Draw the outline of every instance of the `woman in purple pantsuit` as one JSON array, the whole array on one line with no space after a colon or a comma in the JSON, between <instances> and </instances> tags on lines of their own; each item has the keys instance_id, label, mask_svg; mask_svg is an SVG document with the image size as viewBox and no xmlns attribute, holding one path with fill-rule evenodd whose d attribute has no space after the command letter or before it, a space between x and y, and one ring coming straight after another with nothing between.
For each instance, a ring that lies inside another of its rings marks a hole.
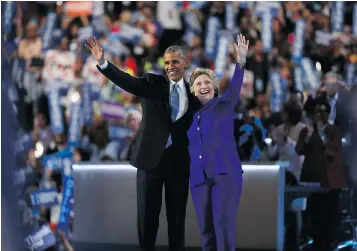
<instances>
[{"instance_id":1,"label":"woman in purple pantsuit","mask_svg":"<svg viewBox=\"0 0 357 251\"><path fill-rule=\"evenodd\" d=\"M241 34L237 36L238 44L234 44L237 54L237 63L233 77L223 96L218 97L218 80L212 70L199 68L192 73L190 80L190 88L203 106L195 115L191 126L188 131L189 143L189 151L191 160L190 169L190 187L201 235L203 251L235 251L236 222L235 221L242 189L242 166L239 158L233 133L234 115L234 109L239 99L244 72L244 66L249 44Z\"/></svg>"}]
</instances>

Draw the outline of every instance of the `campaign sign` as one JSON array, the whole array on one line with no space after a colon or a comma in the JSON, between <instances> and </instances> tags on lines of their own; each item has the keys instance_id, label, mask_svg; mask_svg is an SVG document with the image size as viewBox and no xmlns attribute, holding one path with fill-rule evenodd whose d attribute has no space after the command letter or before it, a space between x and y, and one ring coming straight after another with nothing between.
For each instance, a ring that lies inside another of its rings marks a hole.
<instances>
[{"instance_id":1,"label":"campaign sign","mask_svg":"<svg viewBox=\"0 0 357 251\"><path fill-rule=\"evenodd\" d=\"M122 105L115 102L107 101L102 101L101 104L101 113L103 118L106 119L123 119L125 116L125 107Z\"/></svg>"},{"instance_id":2,"label":"campaign sign","mask_svg":"<svg viewBox=\"0 0 357 251\"><path fill-rule=\"evenodd\" d=\"M49 102L49 106L51 125L51 129L53 133L60 133L64 132L64 125L62 112L60 102L59 91L56 89L52 89L54 90L51 90L48 96Z\"/></svg>"},{"instance_id":3,"label":"campaign sign","mask_svg":"<svg viewBox=\"0 0 357 251\"><path fill-rule=\"evenodd\" d=\"M357 2L355 5L354 3L353 12L353 17L352 32L354 37L357 37Z\"/></svg>"},{"instance_id":4,"label":"campaign sign","mask_svg":"<svg viewBox=\"0 0 357 251\"><path fill-rule=\"evenodd\" d=\"M79 102L72 102L71 107L71 109L70 114L71 112L69 129L68 146L71 147L75 147L79 144L81 135L80 132L81 127L80 123L81 111L81 103Z\"/></svg>"},{"instance_id":5,"label":"campaign sign","mask_svg":"<svg viewBox=\"0 0 357 251\"><path fill-rule=\"evenodd\" d=\"M18 169L14 171L14 182L16 186L21 186L25 185L28 180L28 177L32 175L34 171L32 167L31 166L27 166Z\"/></svg>"},{"instance_id":6,"label":"campaign sign","mask_svg":"<svg viewBox=\"0 0 357 251\"><path fill-rule=\"evenodd\" d=\"M110 126L109 129L109 138L112 139L124 139L129 136L132 132L130 129L120 126Z\"/></svg>"},{"instance_id":7,"label":"campaign sign","mask_svg":"<svg viewBox=\"0 0 357 251\"><path fill-rule=\"evenodd\" d=\"M16 2L8 1L4 1L2 5L2 26L3 34L5 38L4 40L7 40L11 33L13 24L13 18L15 14L16 8Z\"/></svg>"},{"instance_id":8,"label":"campaign sign","mask_svg":"<svg viewBox=\"0 0 357 251\"><path fill-rule=\"evenodd\" d=\"M32 207L42 207L40 206L46 207L50 207L54 206L58 204L57 193L57 189L55 188L52 188L48 189L40 189L33 191L30 195Z\"/></svg>"},{"instance_id":9,"label":"campaign sign","mask_svg":"<svg viewBox=\"0 0 357 251\"><path fill-rule=\"evenodd\" d=\"M123 23L123 24L120 25L120 29L119 34L118 32L120 38L123 42L127 42L136 44L139 43L142 38L144 34L143 30L139 28L137 28L131 25Z\"/></svg>"},{"instance_id":10,"label":"campaign sign","mask_svg":"<svg viewBox=\"0 0 357 251\"><path fill-rule=\"evenodd\" d=\"M217 56L215 62L215 69L216 75L218 79L222 79L224 77L226 68L227 60L226 60L228 53L229 47L229 43L231 39L231 37L227 35L222 35L219 39Z\"/></svg>"},{"instance_id":11,"label":"campaign sign","mask_svg":"<svg viewBox=\"0 0 357 251\"><path fill-rule=\"evenodd\" d=\"M309 58L304 57L301 61L301 65L306 77L306 79L311 89L317 89L318 86L320 81L315 68L312 63L311 59Z\"/></svg>"},{"instance_id":12,"label":"campaign sign","mask_svg":"<svg viewBox=\"0 0 357 251\"><path fill-rule=\"evenodd\" d=\"M26 69L26 61L22 58L18 58L20 59L15 59L12 66L12 77L14 81L18 86L19 88L23 87L23 81Z\"/></svg>"},{"instance_id":13,"label":"campaign sign","mask_svg":"<svg viewBox=\"0 0 357 251\"><path fill-rule=\"evenodd\" d=\"M28 151L33 148L34 148L35 145L31 134L22 134L22 133L17 137L19 137L17 141L15 143L14 141L15 152L16 156L18 154L21 154Z\"/></svg>"},{"instance_id":14,"label":"campaign sign","mask_svg":"<svg viewBox=\"0 0 357 251\"><path fill-rule=\"evenodd\" d=\"M42 38L42 51L44 51L44 52L48 50L52 47L53 43L53 34L55 29L57 18L57 17L56 13L52 12L51 12L49 13L48 13L46 21L45 28Z\"/></svg>"},{"instance_id":15,"label":"campaign sign","mask_svg":"<svg viewBox=\"0 0 357 251\"><path fill-rule=\"evenodd\" d=\"M47 155L43 158L43 167L46 168L58 169L63 167L63 159L67 158L71 158L73 155L73 153L69 150L71 149L65 149L65 150L53 154Z\"/></svg>"},{"instance_id":16,"label":"campaign sign","mask_svg":"<svg viewBox=\"0 0 357 251\"><path fill-rule=\"evenodd\" d=\"M294 40L293 47L292 56L292 60L297 61L295 62L300 62L301 58L302 58L304 50L305 32L305 24L306 22L302 19L300 19L296 21L295 28Z\"/></svg>"},{"instance_id":17,"label":"campaign sign","mask_svg":"<svg viewBox=\"0 0 357 251\"><path fill-rule=\"evenodd\" d=\"M90 83L86 83L81 86L82 95L82 105L83 113L84 125L90 125L92 122L93 112L93 108L91 96L91 84Z\"/></svg>"},{"instance_id":18,"label":"campaign sign","mask_svg":"<svg viewBox=\"0 0 357 251\"><path fill-rule=\"evenodd\" d=\"M337 2L333 2L333 5L331 19L332 32L335 33L343 32L344 21L344 17L345 3L342 1L335 1Z\"/></svg>"},{"instance_id":19,"label":"campaign sign","mask_svg":"<svg viewBox=\"0 0 357 251\"><path fill-rule=\"evenodd\" d=\"M43 251L50 247L55 245L56 243L56 238L48 224L42 226L39 230L29 235L25 238L25 243L30 251Z\"/></svg>"},{"instance_id":20,"label":"campaign sign","mask_svg":"<svg viewBox=\"0 0 357 251\"><path fill-rule=\"evenodd\" d=\"M218 39L218 32L221 27L222 26L218 17L212 16L211 15L208 19L206 28L205 41L205 55L212 60L215 59Z\"/></svg>"},{"instance_id":21,"label":"campaign sign","mask_svg":"<svg viewBox=\"0 0 357 251\"><path fill-rule=\"evenodd\" d=\"M271 52L271 51L273 47L273 40L272 23L273 17L270 10L269 12L269 9L265 11L264 12L262 16L262 31L261 29L262 34L262 38L263 48L265 52Z\"/></svg>"},{"instance_id":22,"label":"campaign sign","mask_svg":"<svg viewBox=\"0 0 357 251\"><path fill-rule=\"evenodd\" d=\"M65 158L63 161L62 178L63 176L63 193L62 202L60 210L60 215L57 227L57 229L61 230L65 233L68 238L69 236L69 230L70 214L72 210L73 203L72 202L73 198L74 180L72 174L72 160L69 158Z\"/></svg>"}]
</instances>

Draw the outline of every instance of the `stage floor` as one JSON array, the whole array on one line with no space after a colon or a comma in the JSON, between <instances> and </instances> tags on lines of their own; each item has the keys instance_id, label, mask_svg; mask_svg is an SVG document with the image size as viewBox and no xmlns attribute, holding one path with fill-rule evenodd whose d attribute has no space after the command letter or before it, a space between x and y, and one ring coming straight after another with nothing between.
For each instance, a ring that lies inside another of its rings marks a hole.
<instances>
[{"instance_id":1,"label":"stage floor","mask_svg":"<svg viewBox=\"0 0 357 251\"><path fill-rule=\"evenodd\" d=\"M128 245L108 244L89 243L73 242L73 246L76 251L140 251L139 247L137 246ZM236 251L272 251L274 250L264 249L236 249ZM198 247L196 248L188 247L187 246L186 251L201 251L202 249ZM156 251L169 251L168 247L156 247Z\"/></svg>"}]
</instances>

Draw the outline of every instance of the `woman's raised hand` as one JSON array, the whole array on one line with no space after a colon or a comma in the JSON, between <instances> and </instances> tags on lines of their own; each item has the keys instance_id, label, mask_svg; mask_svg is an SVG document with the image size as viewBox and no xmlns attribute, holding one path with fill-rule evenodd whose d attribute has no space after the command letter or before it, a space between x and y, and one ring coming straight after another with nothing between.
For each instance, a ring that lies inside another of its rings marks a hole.
<instances>
[{"instance_id":1,"label":"woman's raised hand","mask_svg":"<svg viewBox=\"0 0 357 251\"><path fill-rule=\"evenodd\" d=\"M102 47L99 43L97 39L94 37L92 37L87 39L87 44L86 42L85 46L91 53L93 57L97 60L99 65L101 65L105 63L104 55L104 51Z\"/></svg>"},{"instance_id":2,"label":"woman's raised hand","mask_svg":"<svg viewBox=\"0 0 357 251\"><path fill-rule=\"evenodd\" d=\"M237 45L235 42L234 45L235 49L237 53L237 60L239 64L245 64L246 58L248 51L249 44L249 40L247 40L244 38L246 37L241 34L240 33L237 37Z\"/></svg>"}]
</instances>

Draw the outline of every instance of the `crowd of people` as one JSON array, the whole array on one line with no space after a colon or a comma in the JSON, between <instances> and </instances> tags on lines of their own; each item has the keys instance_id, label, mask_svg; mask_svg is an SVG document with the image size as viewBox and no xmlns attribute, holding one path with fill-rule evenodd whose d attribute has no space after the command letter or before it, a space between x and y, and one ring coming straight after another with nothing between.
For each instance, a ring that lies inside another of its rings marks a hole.
<instances>
[{"instance_id":1,"label":"crowd of people","mask_svg":"<svg viewBox=\"0 0 357 251\"><path fill-rule=\"evenodd\" d=\"M243 33L250 42L240 101L236 108L234 133L241 160L289 161L288 169L293 175L293 182L316 182L337 190L347 186L349 173L342 143L349 141L349 112L350 96L357 81L356 74L357 56L356 5L351 2L342 2L343 6L334 2L137 2L132 1L79 3L77 2L11 2L5 9L13 14L2 28L3 46L3 57L10 63L2 70L7 72L5 81L10 83L8 94L13 103L21 128L20 132L23 163L20 173L32 176L27 180L24 193L28 198L39 189L55 187L58 193L56 206L33 209L26 219L40 219L55 230L60 220L66 182L61 167L68 150L73 156L73 162L92 161L129 161L142 118L142 112L139 98L119 88L101 74L96 67L97 63L84 46L85 40L94 35L103 46L107 57L114 65L133 76L139 76L147 72L163 74L163 53L167 47L174 44L184 46L190 62L185 74L187 80L196 67L206 67L215 71L220 81L220 92L224 91L233 75L235 64L233 42L231 49L222 48L238 33ZM333 193L327 198L316 198L326 205L337 205L338 193ZM336 217L337 206L319 217ZM61 231L59 235L69 250L68 234ZM327 231L338 223L334 223L321 229ZM31 208L31 201L26 201L26 209ZM324 248L329 244L320 239ZM325 149L315 153L313 149Z\"/></svg>"}]
</instances>

